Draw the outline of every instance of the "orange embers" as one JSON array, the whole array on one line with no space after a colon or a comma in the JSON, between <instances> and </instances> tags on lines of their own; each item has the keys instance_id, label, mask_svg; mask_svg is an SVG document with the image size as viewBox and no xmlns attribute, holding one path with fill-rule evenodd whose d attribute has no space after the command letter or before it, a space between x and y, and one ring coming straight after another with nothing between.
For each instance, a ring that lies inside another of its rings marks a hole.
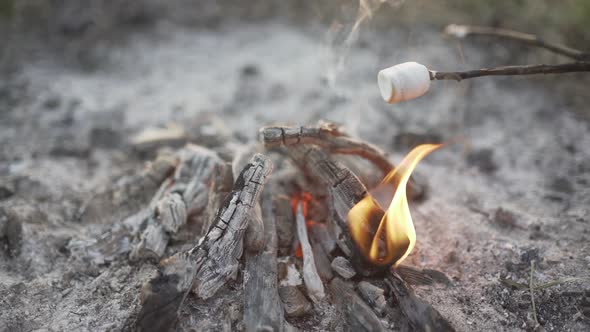
<instances>
[{"instance_id":1,"label":"orange embers","mask_svg":"<svg viewBox=\"0 0 590 332\"><path fill-rule=\"evenodd\" d=\"M350 210L348 216L349 229L351 236L366 259L374 265L398 265L407 257L415 245L416 235L406 196L406 186L411 174L421 159L440 146L440 144L426 144L418 146L408 153L401 163L384 178L380 184Z\"/></svg>"}]
</instances>

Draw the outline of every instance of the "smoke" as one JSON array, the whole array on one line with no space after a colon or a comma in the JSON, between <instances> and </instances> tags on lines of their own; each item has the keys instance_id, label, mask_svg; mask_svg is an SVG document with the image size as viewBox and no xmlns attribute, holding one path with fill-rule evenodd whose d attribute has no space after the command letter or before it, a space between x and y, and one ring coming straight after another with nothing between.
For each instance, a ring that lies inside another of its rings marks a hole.
<instances>
[{"instance_id":1,"label":"smoke","mask_svg":"<svg viewBox=\"0 0 590 332\"><path fill-rule=\"evenodd\" d=\"M351 48L354 43L358 41L359 36L359 32L364 23L370 21L377 11L385 4L395 8L401 6L406 0L359 0L354 15L346 15L351 10L345 6L340 7L341 12L339 17L333 21L327 34L328 56L331 61L325 76L329 86L336 89L336 79L338 75L344 68Z\"/></svg>"}]
</instances>

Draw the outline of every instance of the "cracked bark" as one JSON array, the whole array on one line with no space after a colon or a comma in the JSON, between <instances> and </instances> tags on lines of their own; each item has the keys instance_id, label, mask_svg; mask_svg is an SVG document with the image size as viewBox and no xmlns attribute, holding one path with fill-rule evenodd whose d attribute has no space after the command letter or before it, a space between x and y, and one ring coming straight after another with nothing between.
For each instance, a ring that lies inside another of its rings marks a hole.
<instances>
[{"instance_id":1,"label":"cracked bark","mask_svg":"<svg viewBox=\"0 0 590 332\"><path fill-rule=\"evenodd\" d=\"M232 192L224 203L206 235L197 246L186 251L181 252L163 261L157 275L143 286L141 307L136 324L136 329L140 331L168 331L172 330L177 320L178 311L192 288L199 297L206 299L210 297L230 279L236 276L238 265L243 250L242 245L243 237L249 218L251 210L257 201L268 176L272 170L272 163L268 158L257 153L245 167L236 181Z\"/></svg>"}]
</instances>

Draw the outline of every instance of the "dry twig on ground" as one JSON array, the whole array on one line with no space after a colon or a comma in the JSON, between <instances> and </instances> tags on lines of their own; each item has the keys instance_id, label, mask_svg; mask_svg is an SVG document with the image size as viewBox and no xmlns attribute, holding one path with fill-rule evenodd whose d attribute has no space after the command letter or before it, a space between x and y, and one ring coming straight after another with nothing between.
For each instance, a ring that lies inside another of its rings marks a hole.
<instances>
[{"instance_id":1,"label":"dry twig on ground","mask_svg":"<svg viewBox=\"0 0 590 332\"><path fill-rule=\"evenodd\" d=\"M517 41L529 45L546 49L554 53L565 56L577 61L590 61L590 53L579 50L563 45L547 42L535 35L512 30L491 27L450 24L444 30L444 34L457 38L464 38L470 36L488 36L495 37Z\"/></svg>"}]
</instances>

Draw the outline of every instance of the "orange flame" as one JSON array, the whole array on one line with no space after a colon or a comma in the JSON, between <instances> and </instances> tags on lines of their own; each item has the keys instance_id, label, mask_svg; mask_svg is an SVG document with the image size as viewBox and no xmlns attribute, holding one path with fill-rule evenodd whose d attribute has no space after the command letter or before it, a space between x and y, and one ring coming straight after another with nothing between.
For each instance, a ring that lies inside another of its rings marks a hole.
<instances>
[{"instance_id":1,"label":"orange flame","mask_svg":"<svg viewBox=\"0 0 590 332\"><path fill-rule=\"evenodd\" d=\"M358 203L349 211L348 219L350 234L365 258L375 265L398 265L408 256L414 247L416 240L416 235L408 204L406 193L406 186L411 174L419 162L428 154L441 146L441 144L424 144L416 147L403 159L401 163L384 178L380 185ZM392 197L385 212L381 206L387 206L387 200Z\"/></svg>"}]
</instances>

